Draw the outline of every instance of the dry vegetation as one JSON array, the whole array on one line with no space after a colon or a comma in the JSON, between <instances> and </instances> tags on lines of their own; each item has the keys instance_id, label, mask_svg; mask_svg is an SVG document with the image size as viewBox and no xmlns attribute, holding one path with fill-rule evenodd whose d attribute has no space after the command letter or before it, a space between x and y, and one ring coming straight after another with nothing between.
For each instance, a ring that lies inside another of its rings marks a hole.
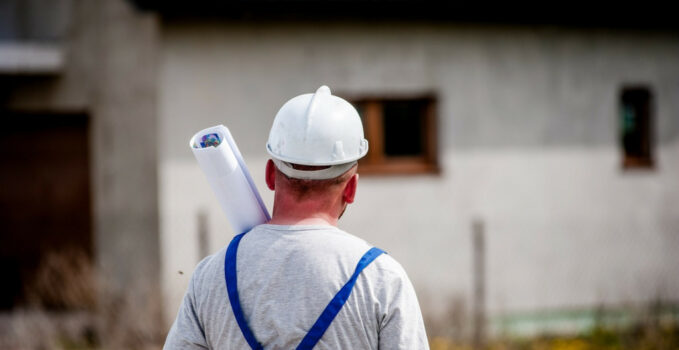
<instances>
[{"instance_id":1,"label":"dry vegetation","mask_svg":"<svg viewBox=\"0 0 679 350\"><path fill-rule=\"evenodd\" d=\"M143 280L131 286L115 286L98 275L87 257L77 252L46 255L35 278L27 291L27 306L8 314L0 314L0 349L15 350L138 349L160 349L164 340L160 311L160 293L149 288ZM639 314L637 322L625 327L611 327L603 323L584 333L572 335L546 335L529 338L505 337L488 341L484 349L493 350L618 350L629 349L652 350L679 350L679 323L675 313L669 318L660 316L658 303L646 307L647 312ZM470 319L466 301L462 295L453 295L448 298L449 303L434 316L430 313L424 313L432 350L472 350L470 338L471 330ZM422 310L432 310L425 293L421 293Z\"/></svg>"},{"instance_id":2,"label":"dry vegetation","mask_svg":"<svg viewBox=\"0 0 679 350\"><path fill-rule=\"evenodd\" d=\"M660 329L653 327L635 327L628 329L606 329L598 328L583 334L571 336L565 336L547 335L533 338L521 339L503 339L491 341L484 349L493 350L622 350L626 349L645 350L674 350L679 349L679 330L676 326ZM431 340L431 350L472 350L471 345L460 342L454 342L449 339L436 337Z\"/></svg>"},{"instance_id":3,"label":"dry vegetation","mask_svg":"<svg viewBox=\"0 0 679 350\"><path fill-rule=\"evenodd\" d=\"M164 339L160 315L160 293L147 287L143 280L131 286L115 286L97 273L86 256L75 251L48 254L44 257L35 279L27 288L26 305L10 313L0 315L0 349L19 350L130 349L159 349Z\"/></svg>"},{"instance_id":4,"label":"dry vegetation","mask_svg":"<svg viewBox=\"0 0 679 350\"><path fill-rule=\"evenodd\" d=\"M519 337L505 336L492 338L481 349L494 350L646 350L679 350L679 310L677 304L665 304L654 302L636 309L635 316L631 322L624 325L612 325L604 320L597 319L594 327L586 331L576 334L546 334L530 337ZM463 300L459 298L453 298L446 313L438 319L429 321L427 325L430 338L430 345L432 350L472 350L468 318ZM451 329L455 324L462 327L456 333Z\"/></svg>"}]
</instances>

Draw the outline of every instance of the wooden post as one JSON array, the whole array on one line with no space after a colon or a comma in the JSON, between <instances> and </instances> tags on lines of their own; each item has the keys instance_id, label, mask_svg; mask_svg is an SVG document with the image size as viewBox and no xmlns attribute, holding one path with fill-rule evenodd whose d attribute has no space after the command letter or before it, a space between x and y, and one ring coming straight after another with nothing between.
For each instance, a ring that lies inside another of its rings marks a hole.
<instances>
[{"instance_id":1,"label":"wooden post","mask_svg":"<svg viewBox=\"0 0 679 350\"><path fill-rule=\"evenodd\" d=\"M485 348L485 249L484 228L483 221L479 219L475 219L472 224L473 258L473 309L473 349L478 350Z\"/></svg>"},{"instance_id":2,"label":"wooden post","mask_svg":"<svg viewBox=\"0 0 679 350\"><path fill-rule=\"evenodd\" d=\"M199 260L201 260L209 254L208 229L208 217L206 209L199 209L197 216L197 234L198 246Z\"/></svg>"}]
</instances>

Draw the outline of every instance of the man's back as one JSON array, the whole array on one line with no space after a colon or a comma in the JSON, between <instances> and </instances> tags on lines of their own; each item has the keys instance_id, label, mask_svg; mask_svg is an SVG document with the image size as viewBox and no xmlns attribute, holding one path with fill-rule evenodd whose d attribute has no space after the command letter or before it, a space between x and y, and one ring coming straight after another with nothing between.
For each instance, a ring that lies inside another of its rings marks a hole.
<instances>
[{"instance_id":1,"label":"man's back","mask_svg":"<svg viewBox=\"0 0 679 350\"><path fill-rule=\"evenodd\" d=\"M240 244L237 256L238 290L244 314L257 340L267 349L291 349L297 346L331 299L350 277L362 255L371 248L366 242L335 227L327 225L300 226L260 225L245 235ZM422 349L428 347L420 310L413 288L401 266L388 255L381 255L360 274L348 300L317 345L315 349ZM171 349L208 347L212 349L247 349L248 345L235 320L227 295L224 276L224 263L225 249L200 263L195 272L176 321L165 347Z\"/></svg>"}]
</instances>

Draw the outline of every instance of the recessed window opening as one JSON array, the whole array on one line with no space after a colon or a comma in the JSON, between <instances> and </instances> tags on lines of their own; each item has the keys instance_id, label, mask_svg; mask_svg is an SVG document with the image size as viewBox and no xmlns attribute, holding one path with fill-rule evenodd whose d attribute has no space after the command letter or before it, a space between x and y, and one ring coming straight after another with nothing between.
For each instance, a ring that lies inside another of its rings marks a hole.
<instances>
[{"instance_id":1,"label":"recessed window opening","mask_svg":"<svg viewBox=\"0 0 679 350\"><path fill-rule=\"evenodd\" d=\"M620 113L621 140L623 155L623 168L627 169L634 168L651 168L654 164L653 158L652 119L652 95L649 88L641 86L623 88L620 97L621 104Z\"/></svg>"},{"instance_id":2,"label":"recessed window opening","mask_svg":"<svg viewBox=\"0 0 679 350\"><path fill-rule=\"evenodd\" d=\"M88 132L88 117L80 114L20 113L0 111L3 126L0 130L0 223L0 274L4 280L0 292L0 311L34 307L56 311L88 309L94 307L93 259L93 239L91 226L90 179Z\"/></svg>"},{"instance_id":3,"label":"recessed window opening","mask_svg":"<svg viewBox=\"0 0 679 350\"><path fill-rule=\"evenodd\" d=\"M364 125L364 130L370 146L368 155L359 162L361 174L411 174L434 173L438 171L436 156L436 141L435 100L430 97L416 97L412 98L369 98L353 100L355 105L359 111Z\"/></svg>"}]
</instances>

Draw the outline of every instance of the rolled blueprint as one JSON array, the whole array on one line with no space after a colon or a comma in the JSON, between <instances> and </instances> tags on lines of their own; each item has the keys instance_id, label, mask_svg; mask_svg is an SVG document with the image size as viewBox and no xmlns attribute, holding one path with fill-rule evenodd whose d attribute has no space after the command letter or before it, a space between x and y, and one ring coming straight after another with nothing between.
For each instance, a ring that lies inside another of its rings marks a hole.
<instances>
[{"instance_id":1,"label":"rolled blueprint","mask_svg":"<svg viewBox=\"0 0 679 350\"><path fill-rule=\"evenodd\" d=\"M236 144L228 129L223 124L199 131L190 139L190 146L196 158L220 204L229 222L236 234L246 232L256 225L264 223L270 219L268 211L253 181Z\"/></svg>"}]
</instances>

